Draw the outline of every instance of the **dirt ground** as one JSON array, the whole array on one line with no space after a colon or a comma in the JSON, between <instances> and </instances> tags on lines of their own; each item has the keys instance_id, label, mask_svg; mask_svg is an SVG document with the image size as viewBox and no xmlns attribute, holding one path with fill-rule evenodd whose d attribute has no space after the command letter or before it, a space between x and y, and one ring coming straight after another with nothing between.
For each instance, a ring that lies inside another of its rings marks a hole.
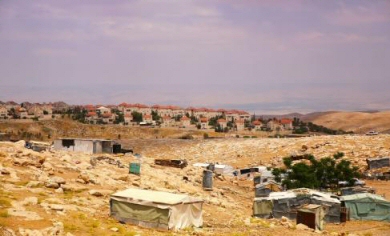
<instances>
[{"instance_id":1,"label":"dirt ground","mask_svg":"<svg viewBox=\"0 0 390 236\"><path fill-rule=\"evenodd\" d=\"M132 147L134 151L142 156L142 172L140 177L128 174L127 164L136 158L131 155L104 155L126 164L126 168L121 168L101 160L95 168L90 167L91 155L56 151L39 153L33 152L11 143L0 143L0 169L7 169L10 173L0 175L0 230L11 229L18 235L51 235L42 233L46 229L54 230L54 224L60 222L63 226L61 235L285 235L390 235L390 222L352 221L341 224L325 224L324 232L297 229L294 222L290 222L292 226L283 225L279 219L268 220L252 218L252 204L254 196L254 189L252 180L237 179L232 177L214 178L213 191L204 191L200 185L201 171L191 165L197 162L217 162L231 165L235 167L243 167L260 165L275 166L280 165L282 157L292 154L311 153L317 157L329 156L338 151L342 151L346 154L345 158L364 168L365 158L380 155L388 155L390 151L390 136L381 135L376 137L356 136L330 136L284 139L271 139L265 138L251 139L237 138L184 140L178 139L140 139L122 140L123 147ZM99 190L113 192L129 187L134 187L190 194L204 199L203 212L204 225L201 229L189 228L179 231L162 231L144 228L128 224L122 224L109 217L109 194L97 197L90 194L90 190ZM183 169L157 166L152 162L156 158L180 158L189 160L189 166ZM59 177L67 181L65 185L75 186L72 190L62 192L57 189L45 187L46 180L54 177ZM390 185L388 181L380 181L366 180L367 185L375 188L378 193L390 200ZM31 217L36 213L41 219L31 220L24 216L16 216L8 213L8 210L18 208L13 204L22 204L23 211ZM32 197L36 198L36 202L21 203ZM82 175L91 179L90 183L84 183ZM41 160L45 159L44 164L40 165L32 160ZM32 181L38 182L37 186L30 187ZM182 176L187 176L190 181L184 181ZM307 145L307 150L302 150L303 145ZM26 160L21 166L21 161Z\"/></svg>"}]
</instances>

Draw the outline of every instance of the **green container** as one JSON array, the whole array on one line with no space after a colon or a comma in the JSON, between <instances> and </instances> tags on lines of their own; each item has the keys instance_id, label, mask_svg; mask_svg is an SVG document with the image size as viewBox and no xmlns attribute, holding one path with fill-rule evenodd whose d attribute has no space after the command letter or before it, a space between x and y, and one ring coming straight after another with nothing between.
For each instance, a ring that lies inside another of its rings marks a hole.
<instances>
[{"instance_id":1,"label":"green container","mask_svg":"<svg viewBox=\"0 0 390 236\"><path fill-rule=\"evenodd\" d=\"M130 163L129 168L129 173L136 174L136 175L140 175L140 168L141 164L139 163Z\"/></svg>"}]
</instances>

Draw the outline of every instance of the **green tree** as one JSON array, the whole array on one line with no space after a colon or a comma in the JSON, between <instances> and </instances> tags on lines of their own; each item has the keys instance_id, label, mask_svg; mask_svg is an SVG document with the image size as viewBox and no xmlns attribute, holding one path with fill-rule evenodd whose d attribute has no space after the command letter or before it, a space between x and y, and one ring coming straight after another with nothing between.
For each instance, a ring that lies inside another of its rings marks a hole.
<instances>
[{"instance_id":1,"label":"green tree","mask_svg":"<svg viewBox=\"0 0 390 236\"><path fill-rule=\"evenodd\" d=\"M282 183L290 189L303 187L310 188L316 188L320 187L327 188L337 188L339 181L347 181L351 185L353 185L354 178L359 177L358 167L352 166L350 162L345 160L340 160L340 156L344 155L339 152L331 157L327 157L317 160L311 155L307 155L304 159L310 160L310 164L302 162L292 165L292 159L289 157L283 158L283 162L285 166L283 169L275 168L272 173L276 176L275 180L280 181L282 173L286 173L286 177Z\"/></svg>"},{"instance_id":2,"label":"green tree","mask_svg":"<svg viewBox=\"0 0 390 236\"><path fill-rule=\"evenodd\" d=\"M121 112L117 112L117 115L115 119L114 124L117 124L124 123L125 119L124 121L124 114Z\"/></svg>"},{"instance_id":3,"label":"green tree","mask_svg":"<svg viewBox=\"0 0 390 236\"><path fill-rule=\"evenodd\" d=\"M138 111L133 111L132 113L133 121L137 122L138 123L143 121L143 118L142 113L136 112Z\"/></svg>"},{"instance_id":4,"label":"green tree","mask_svg":"<svg viewBox=\"0 0 390 236\"><path fill-rule=\"evenodd\" d=\"M159 116L157 111L152 111L151 116L152 114L152 120L156 121L160 121L161 120L161 116Z\"/></svg>"}]
</instances>

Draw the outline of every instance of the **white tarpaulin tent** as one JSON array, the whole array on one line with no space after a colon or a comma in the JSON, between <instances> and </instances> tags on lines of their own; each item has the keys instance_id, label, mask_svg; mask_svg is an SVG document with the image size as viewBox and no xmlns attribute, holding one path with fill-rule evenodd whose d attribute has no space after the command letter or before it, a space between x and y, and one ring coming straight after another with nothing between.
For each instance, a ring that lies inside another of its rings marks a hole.
<instances>
[{"instance_id":1,"label":"white tarpaulin tent","mask_svg":"<svg viewBox=\"0 0 390 236\"><path fill-rule=\"evenodd\" d=\"M176 194L165 192L148 190L134 189L132 188L112 194L110 200L110 215L121 222L128 222L142 226L166 229L182 229L190 226L201 227L203 223L202 214L202 208L203 200L183 194Z\"/></svg>"}]
</instances>

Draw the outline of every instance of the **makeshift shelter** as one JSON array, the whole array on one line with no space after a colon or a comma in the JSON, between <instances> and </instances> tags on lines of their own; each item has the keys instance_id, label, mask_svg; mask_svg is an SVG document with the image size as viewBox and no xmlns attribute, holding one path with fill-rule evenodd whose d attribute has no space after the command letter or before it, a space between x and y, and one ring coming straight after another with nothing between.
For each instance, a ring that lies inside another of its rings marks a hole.
<instances>
[{"instance_id":1,"label":"makeshift shelter","mask_svg":"<svg viewBox=\"0 0 390 236\"><path fill-rule=\"evenodd\" d=\"M280 185L276 182L272 180L269 181L264 183L258 184L255 187L255 197L263 197L270 196L268 195L272 192L279 192L283 190L282 186Z\"/></svg>"},{"instance_id":2,"label":"makeshift shelter","mask_svg":"<svg viewBox=\"0 0 390 236\"><path fill-rule=\"evenodd\" d=\"M307 204L309 205L305 205L298 209L297 214L297 218L296 222L297 224L301 223L315 230L323 230L324 228L324 222L325 210L323 206L314 204Z\"/></svg>"},{"instance_id":3,"label":"makeshift shelter","mask_svg":"<svg viewBox=\"0 0 390 236\"><path fill-rule=\"evenodd\" d=\"M64 138L62 139L58 139L54 141L54 146L53 146L55 150L60 150L69 151L82 152L91 154L100 153L112 153L113 151L113 141L109 140L99 139L78 139L68 138Z\"/></svg>"},{"instance_id":4,"label":"makeshift shelter","mask_svg":"<svg viewBox=\"0 0 390 236\"><path fill-rule=\"evenodd\" d=\"M234 170L232 166L222 164L218 164L202 163L196 163L192 165L195 167L200 167L207 168L211 165L213 165L213 167L212 171L216 174L231 176L233 175Z\"/></svg>"},{"instance_id":5,"label":"makeshift shelter","mask_svg":"<svg viewBox=\"0 0 390 236\"><path fill-rule=\"evenodd\" d=\"M390 165L390 158L388 157L383 157L379 158L374 158L366 159L367 165L368 165L368 169L376 169L384 167L389 167Z\"/></svg>"},{"instance_id":6,"label":"makeshift shelter","mask_svg":"<svg viewBox=\"0 0 390 236\"><path fill-rule=\"evenodd\" d=\"M301 207L306 204L315 204L320 205L326 208L325 221L337 223L340 222L340 215L341 203L336 196L329 194L305 188L297 189L284 192L272 192L266 197L258 197L254 199L253 212L254 216L263 217L267 217L271 215L276 218L280 218L283 216L293 220L296 219L297 211Z\"/></svg>"},{"instance_id":7,"label":"makeshift shelter","mask_svg":"<svg viewBox=\"0 0 390 236\"><path fill-rule=\"evenodd\" d=\"M348 187L342 188L340 189L341 195L342 196L355 194L362 193L370 193L375 194L375 189L374 189L370 187L363 187L358 186L354 187Z\"/></svg>"},{"instance_id":8,"label":"makeshift shelter","mask_svg":"<svg viewBox=\"0 0 390 236\"><path fill-rule=\"evenodd\" d=\"M378 195L367 193L360 193L358 194L343 196L340 199L345 207L349 209L350 218L357 220L369 220L386 221L390 221L390 202Z\"/></svg>"},{"instance_id":9,"label":"makeshift shelter","mask_svg":"<svg viewBox=\"0 0 390 236\"><path fill-rule=\"evenodd\" d=\"M177 230L191 226L199 227L203 225L202 212L202 208L203 200L183 194L176 194L165 192L148 190L134 189L132 188L112 194L110 200L110 215L119 221L123 222L127 222L146 227L166 229L173 229Z\"/></svg>"}]
</instances>

